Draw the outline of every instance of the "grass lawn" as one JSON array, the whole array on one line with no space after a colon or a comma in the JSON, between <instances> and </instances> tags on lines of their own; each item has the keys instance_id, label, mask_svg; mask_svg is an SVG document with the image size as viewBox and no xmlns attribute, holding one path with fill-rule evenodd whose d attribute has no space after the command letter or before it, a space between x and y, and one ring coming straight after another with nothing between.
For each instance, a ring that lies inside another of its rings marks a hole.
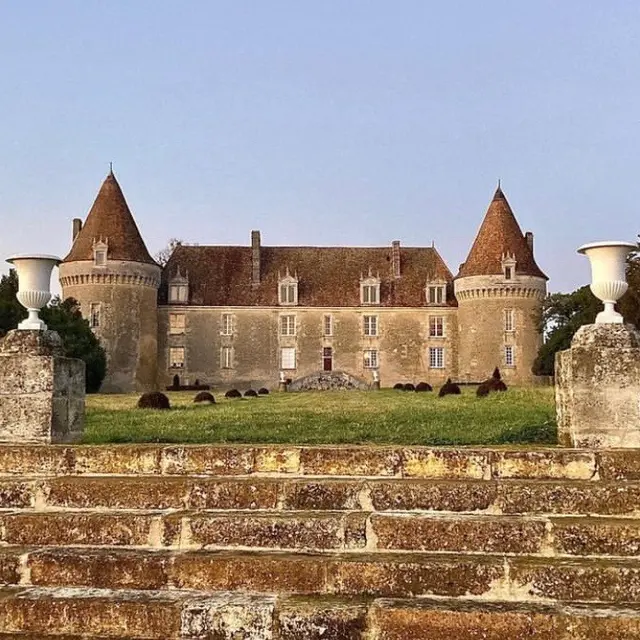
<instances>
[{"instance_id":1,"label":"grass lawn","mask_svg":"<svg viewBox=\"0 0 640 640\"><path fill-rule=\"evenodd\" d=\"M138 395L87 395L87 420L84 443L124 442L237 443L281 443L304 444L356 443L438 445L537 443L556 444L555 408L552 388L510 389L505 393L495 393L485 398L475 398L475 388L464 388L461 396L438 398L436 393L417 393L387 390L377 392L341 391L275 393L257 398L226 400L221 394L216 396L217 405L193 405L193 392L168 393L173 408L169 411L136 409Z\"/></svg>"}]
</instances>

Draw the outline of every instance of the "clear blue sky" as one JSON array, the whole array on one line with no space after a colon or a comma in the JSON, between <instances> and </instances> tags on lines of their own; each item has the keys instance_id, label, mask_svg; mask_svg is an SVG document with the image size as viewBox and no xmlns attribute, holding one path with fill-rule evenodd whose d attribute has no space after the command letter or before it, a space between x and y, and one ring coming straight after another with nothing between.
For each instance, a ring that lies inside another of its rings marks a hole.
<instances>
[{"instance_id":1,"label":"clear blue sky","mask_svg":"<svg viewBox=\"0 0 640 640\"><path fill-rule=\"evenodd\" d=\"M72 217L85 217L111 162L150 251L157 252L171 236L203 244L249 244L250 229L261 229L264 244L352 245L430 245L433 240L454 274L469 249L499 178L523 229L535 231L537 261L550 277L550 290L570 291L589 281L588 263L574 252L581 243L609 239L634 241L640 229L640 82L640 3L635 0L386 0L227 0L191 1L6 0L0 4L0 217L0 256L32 251L64 255L69 249Z\"/></svg>"}]
</instances>

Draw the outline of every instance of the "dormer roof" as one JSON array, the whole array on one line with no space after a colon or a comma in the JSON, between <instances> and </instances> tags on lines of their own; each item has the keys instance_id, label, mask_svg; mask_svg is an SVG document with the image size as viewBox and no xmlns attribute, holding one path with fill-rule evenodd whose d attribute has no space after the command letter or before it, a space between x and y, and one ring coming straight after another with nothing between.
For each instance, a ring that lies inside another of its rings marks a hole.
<instances>
[{"instance_id":1,"label":"dormer roof","mask_svg":"<svg viewBox=\"0 0 640 640\"><path fill-rule=\"evenodd\" d=\"M108 243L108 259L156 264L149 254L125 199L119 184L111 171L104 181L91 208L84 224L75 239L68 255L64 258L65 262L94 260L94 242L101 241Z\"/></svg>"},{"instance_id":2,"label":"dormer roof","mask_svg":"<svg viewBox=\"0 0 640 640\"><path fill-rule=\"evenodd\" d=\"M500 186L498 186L466 260L461 266L456 278L485 275L499 275L503 273L503 260L506 255L513 256L516 262L515 270L517 275L535 276L548 279L536 263L532 252L525 238L506 198Z\"/></svg>"}]
</instances>

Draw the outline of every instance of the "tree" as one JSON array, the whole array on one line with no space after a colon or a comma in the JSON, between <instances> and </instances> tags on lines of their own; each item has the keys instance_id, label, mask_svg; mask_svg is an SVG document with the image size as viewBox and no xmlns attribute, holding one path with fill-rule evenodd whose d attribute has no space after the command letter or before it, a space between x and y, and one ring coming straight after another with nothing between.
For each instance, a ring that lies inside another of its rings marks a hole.
<instances>
[{"instance_id":1,"label":"tree","mask_svg":"<svg viewBox=\"0 0 640 640\"><path fill-rule=\"evenodd\" d=\"M18 279L16 269L11 269L8 275L3 275L0 281L0 337L2 337L10 330L16 328L19 322L27 317L27 311L18 301L16 297L18 289Z\"/></svg>"},{"instance_id":2,"label":"tree","mask_svg":"<svg viewBox=\"0 0 640 640\"><path fill-rule=\"evenodd\" d=\"M542 328L546 339L539 351L532 369L535 375L554 375L555 354L570 347L572 338L581 325L593 323L597 314L603 309L602 302L593 295L587 285L569 294L558 293L549 295L543 303ZM640 254L634 253L629 256L626 269L629 288L617 306L625 321L640 328Z\"/></svg>"},{"instance_id":3,"label":"tree","mask_svg":"<svg viewBox=\"0 0 640 640\"><path fill-rule=\"evenodd\" d=\"M154 256L154 260L162 267L166 265L168 261L176 247L182 245L182 240L175 238L171 238L168 242L167 246L161 250L157 252Z\"/></svg>"},{"instance_id":4,"label":"tree","mask_svg":"<svg viewBox=\"0 0 640 640\"><path fill-rule=\"evenodd\" d=\"M91 330L87 321L82 317L78 303L72 297L60 302L60 297L55 297L47 308L42 309L40 316L51 330L57 331L63 340L64 356L82 359L86 365L86 388L88 392L97 392L106 373L106 355L98 339ZM17 300L18 282L17 272L13 269L0 279L0 338L10 330L16 328L19 322L27 316L27 312Z\"/></svg>"},{"instance_id":5,"label":"tree","mask_svg":"<svg viewBox=\"0 0 640 640\"><path fill-rule=\"evenodd\" d=\"M86 390L90 393L98 391L106 373L106 354L98 339L90 328L87 320L82 317L78 303L74 298L68 298L61 302L60 297L55 297L47 308L42 309L41 316L50 329L56 331L62 338L65 357L82 359L86 365Z\"/></svg>"}]
</instances>

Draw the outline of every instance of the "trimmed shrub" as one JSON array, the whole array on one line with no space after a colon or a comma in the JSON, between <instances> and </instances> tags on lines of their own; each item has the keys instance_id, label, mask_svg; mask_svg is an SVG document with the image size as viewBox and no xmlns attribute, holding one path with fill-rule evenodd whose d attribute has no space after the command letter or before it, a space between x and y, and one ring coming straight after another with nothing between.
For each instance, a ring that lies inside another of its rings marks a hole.
<instances>
[{"instance_id":1,"label":"trimmed shrub","mask_svg":"<svg viewBox=\"0 0 640 640\"><path fill-rule=\"evenodd\" d=\"M258 394L255 390L251 389L249 389L244 393L244 397L257 397L258 395Z\"/></svg>"},{"instance_id":2,"label":"trimmed shrub","mask_svg":"<svg viewBox=\"0 0 640 640\"><path fill-rule=\"evenodd\" d=\"M258 394L261 395L267 395L269 394L269 390L267 388L263 387L258 390Z\"/></svg>"},{"instance_id":3,"label":"trimmed shrub","mask_svg":"<svg viewBox=\"0 0 640 640\"><path fill-rule=\"evenodd\" d=\"M145 409L161 409L166 410L170 409L170 403L168 397L161 392L156 391L152 392L144 393L139 399L137 404L138 408Z\"/></svg>"},{"instance_id":4,"label":"trimmed shrub","mask_svg":"<svg viewBox=\"0 0 640 640\"><path fill-rule=\"evenodd\" d=\"M173 379L172 386L178 388L180 385L180 381L179 374L178 376L177 374L173 376Z\"/></svg>"},{"instance_id":5,"label":"trimmed shrub","mask_svg":"<svg viewBox=\"0 0 640 640\"><path fill-rule=\"evenodd\" d=\"M225 394L225 398L238 398L242 397L242 395L240 391L236 389L229 389Z\"/></svg>"},{"instance_id":6,"label":"trimmed shrub","mask_svg":"<svg viewBox=\"0 0 640 640\"><path fill-rule=\"evenodd\" d=\"M488 396L490 392L490 388L486 381L479 385L476 391L476 396L479 397L484 397Z\"/></svg>"},{"instance_id":7,"label":"trimmed shrub","mask_svg":"<svg viewBox=\"0 0 640 640\"><path fill-rule=\"evenodd\" d=\"M214 404L215 400L214 396L209 392L205 391L200 391L202 392L197 393L193 401L195 403L205 403Z\"/></svg>"},{"instance_id":8,"label":"trimmed shrub","mask_svg":"<svg viewBox=\"0 0 640 640\"><path fill-rule=\"evenodd\" d=\"M416 385L415 390L417 392L431 392L433 389L431 385L425 382L421 382Z\"/></svg>"},{"instance_id":9,"label":"trimmed shrub","mask_svg":"<svg viewBox=\"0 0 640 640\"><path fill-rule=\"evenodd\" d=\"M393 387L394 390L404 390L404 384L402 383L396 383Z\"/></svg>"},{"instance_id":10,"label":"trimmed shrub","mask_svg":"<svg viewBox=\"0 0 640 640\"><path fill-rule=\"evenodd\" d=\"M404 388L405 391L415 391L415 386L411 383L406 383L403 388Z\"/></svg>"},{"instance_id":11,"label":"trimmed shrub","mask_svg":"<svg viewBox=\"0 0 640 640\"><path fill-rule=\"evenodd\" d=\"M501 391L499 392L507 391L507 386L501 379L497 379L492 377L482 383L487 385L491 391Z\"/></svg>"},{"instance_id":12,"label":"trimmed shrub","mask_svg":"<svg viewBox=\"0 0 640 640\"><path fill-rule=\"evenodd\" d=\"M451 378L448 378L444 385L440 388L439 393L439 398L447 395L460 395L461 391L459 386L451 381Z\"/></svg>"},{"instance_id":13,"label":"trimmed shrub","mask_svg":"<svg viewBox=\"0 0 640 640\"><path fill-rule=\"evenodd\" d=\"M492 374L492 378L497 380L501 380L501 375L500 371L498 367L495 367L495 368Z\"/></svg>"}]
</instances>

